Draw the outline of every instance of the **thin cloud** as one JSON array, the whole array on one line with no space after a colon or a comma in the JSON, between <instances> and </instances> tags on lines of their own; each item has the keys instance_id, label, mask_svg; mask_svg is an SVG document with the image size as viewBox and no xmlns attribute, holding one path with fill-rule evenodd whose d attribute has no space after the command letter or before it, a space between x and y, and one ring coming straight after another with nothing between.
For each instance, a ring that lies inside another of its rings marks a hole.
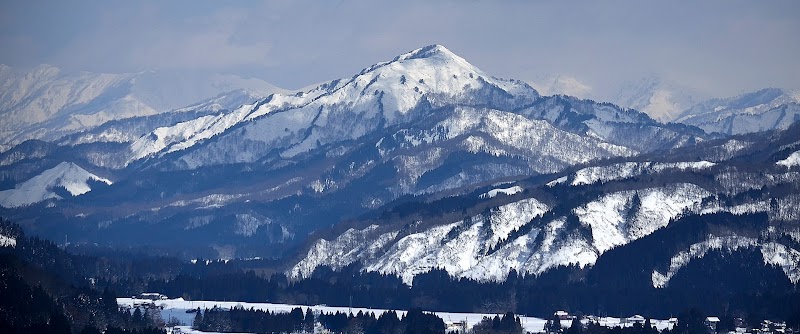
<instances>
[{"instance_id":1,"label":"thin cloud","mask_svg":"<svg viewBox=\"0 0 800 334\"><path fill-rule=\"evenodd\" d=\"M800 39L796 38L800 28L800 1L753 2L749 1L669 2L613 1L609 2L537 1L419 1L385 2L352 0L344 1L280 1L260 3L207 1L133 2L3 2L0 42L7 48L0 52L0 63L26 66L45 63L67 68L109 72L137 71L150 68L173 69L199 69L257 76L283 87L296 87L350 75L368 65L427 44L441 43L486 71L499 76L527 80L569 74L592 88L592 94L602 96L604 89L653 73L712 95L730 95L767 86L800 88Z\"/></svg>"}]
</instances>

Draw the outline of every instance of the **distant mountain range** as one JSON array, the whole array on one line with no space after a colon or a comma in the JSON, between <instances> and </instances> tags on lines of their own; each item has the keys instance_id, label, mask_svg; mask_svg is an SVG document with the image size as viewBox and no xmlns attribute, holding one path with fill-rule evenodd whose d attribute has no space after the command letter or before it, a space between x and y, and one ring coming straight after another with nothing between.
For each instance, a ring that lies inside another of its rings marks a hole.
<instances>
[{"instance_id":1,"label":"distant mountain range","mask_svg":"<svg viewBox=\"0 0 800 334\"><path fill-rule=\"evenodd\" d=\"M795 91L773 88L768 88L759 91L723 99L712 99L694 106L684 111L674 121L699 127L710 133L715 132L729 135L747 133L777 129L785 129L800 119L800 91Z\"/></svg>"},{"instance_id":2,"label":"distant mountain range","mask_svg":"<svg viewBox=\"0 0 800 334\"><path fill-rule=\"evenodd\" d=\"M710 141L691 147L591 164L587 167L569 168L548 178L538 177L480 187L471 193L443 199L420 198L387 210L384 214L353 224L341 232L327 235L309 245L305 254L288 269L287 274L297 279L307 277L322 265L336 269L355 264L364 270L401 276L406 284L413 284L414 276L436 269L443 269L453 276L481 281L504 281L511 271L525 275L537 275L562 266L591 267L605 262L604 255L612 249L614 254L624 253L626 261L640 253L626 249L638 249L640 239L668 250L663 256L631 261L637 265L631 271L646 272L637 283L663 289L689 263L703 258L710 252L730 253L749 249L760 254L761 266L777 266L794 285L800 281L800 198L797 191L800 165L800 123L785 131ZM690 234L685 229L699 229ZM617 262L616 266L633 266Z\"/></svg>"},{"instance_id":3,"label":"distant mountain range","mask_svg":"<svg viewBox=\"0 0 800 334\"><path fill-rule=\"evenodd\" d=\"M0 64L0 144L0 149L4 150L29 139L55 140L65 135L84 131L110 121L134 117L154 115L189 105L197 101L233 91L241 90L263 97L273 92L283 91L259 79L247 79L231 75L149 71L121 74L81 72L69 73L51 65L41 65L28 71L22 71Z\"/></svg>"},{"instance_id":4,"label":"distant mountain range","mask_svg":"<svg viewBox=\"0 0 800 334\"><path fill-rule=\"evenodd\" d=\"M797 142L797 93L774 89L692 105L678 94L661 94L657 83L631 93L627 101L675 123L661 123L639 109L563 95L544 96L525 82L488 75L441 45L430 45L368 67L354 75L291 93L273 88L235 90L177 109L151 103L134 89L147 74L112 76L82 74L79 79L51 74L36 74L44 79L15 79L14 89L4 90L2 115L20 124L4 132L9 148L0 154L0 213L37 234L61 241L67 234L73 243L147 248L151 252L220 258L263 256L283 258L288 275L299 279L324 266L336 269L356 265L365 270L397 275L410 285L416 275L438 268L453 276L502 282L511 271L536 276L560 267L600 268L636 245L662 243L662 254L636 265L653 287L666 286L689 263L712 251L750 250L761 253L762 265L777 266L794 285L799 279ZM704 221L708 214L731 224ZM702 229L683 236L687 224ZM739 214L748 214L750 225L740 223ZM29 81L46 88L24 89Z\"/></svg>"}]
</instances>

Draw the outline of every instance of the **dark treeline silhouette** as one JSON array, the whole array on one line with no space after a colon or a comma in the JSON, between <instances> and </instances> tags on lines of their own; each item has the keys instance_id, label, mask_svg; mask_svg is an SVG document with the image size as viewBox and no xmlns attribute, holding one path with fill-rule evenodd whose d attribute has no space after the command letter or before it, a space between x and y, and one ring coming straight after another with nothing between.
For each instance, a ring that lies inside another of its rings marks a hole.
<instances>
[{"instance_id":1,"label":"dark treeline silhouette","mask_svg":"<svg viewBox=\"0 0 800 334\"><path fill-rule=\"evenodd\" d=\"M49 241L26 237L18 226L0 218L0 234L15 239L16 243L13 247L0 247L0 333L100 333L121 334L126 333L147 334L164 333L162 329L157 329L153 318L132 314L126 310L120 310L116 302L116 294L107 288L101 289L93 286L89 280L81 274L84 270L75 262L82 262L81 257L68 254Z\"/></svg>"},{"instance_id":2,"label":"dark treeline silhouette","mask_svg":"<svg viewBox=\"0 0 800 334\"><path fill-rule=\"evenodd\" d=\"M182 297L188 300L218 300L315 305L350 305L401 310L416 308L441 311L495 313L510 311L520 314L545 317L560 309L587 314L624 316L638 314L664 319L686 309L699 308L709 315L744 318L753 323L766 319L783 320L795 327L800 326L800 292L778 267L764 264L758 249L743 248L733 252L710 250L704 258L692 260L672 278L668 286L658 289L651 285L651 272L640 268L665 270L664 266L678 250L702 239L711 231L722 227L743 233L766 219L758 215L717 214L710 216L688 216L671 223L670 227L605 253L593 267L558 267L537 276L522 274L512 271L505 282L484 282L450 277L444 270L435 270L416 276L410 288L395 276L361 271L359 262L336 271L326 267L319 268L308 278L298 281L289 280L283 273L260 268L275 264L262 261L198 261L194 264L164 257L152 257L121 252L94 252L90 254L75 254L65 251L49 241L24 236L17 226L6 221L0 222L0 233L17 238L17 246L0 248L3 270L14 274L3 279L21 276L31 291L27 296L53 296L86 294L102 308L104 291L111 296L129 296L144 292L160 292L173 298ZM96 323L95 327L144 328L111 313L110 302L108 320L88 320L79 316L70 317L72 330ZM56 304L68 313L85 307L65 307L67 299L59 298ZM24 303L19 295L3 299Z\"/></svg>"},{"instance_id":3,"label":"dark treeline silhouette","mask_svg":"<svg viewBox=\"0 0 800 334\"><path fill-rule=\"evenodd\" d=\"M519 317L516 317L512 312L508 312L501 316L496 316L492 318L484 317L480 323L473 325L472 332L475 334L499 334L503 333L514 334L520 334L524 332Z\"/></svg>"},{"instance_id":4,"label":"dark treeline silhouette","mask_svg":"<svg viewBox=\"0 0 800 334\"><path fill-rule=\"evenodd\" d=\"M435 270L416 276L410 288L395 276L363 272L358 262L334 272L326 267L319 268L308 278L293 282L280 273L265 277L250 271L221 271L217 274L210 270L202 274L180 274L171 279L153 279L144 284L147 289L189 299L263 301L310 305L321 304L348 305L351 299L355 305L396 309L421 308L431 310L496 313L510 310L522 314L546 316L556 309L563 309L591 314L609 314L616 315L647 314L654 317L667 318L682 310L694 307L702 309L712 315L748 318L758 321L768 318L784 319L795 326L800 325L800 292L779 267L765 264L758 249L741 248L735 251L711 250L702 258L691 261L678 272L664 288L653 288L650 272L640 268L656 268L663 271L672 256L693 243L702 241L712 230L724 228L744 235L767 219L761 214L739 216L725 213L706 216L689 216L672 223L669 229L663 229L623 247L610 250L592 267L582 269L577 267L559 267L538 276L518 274L512 270L505 282L481 282L450 277L444 270Z\"/></svg>"},{"instance_id":5,"label":"dark treeline silhouette","mask_svg":"<svg viewBox=\"0 0 800 334\"><path fill-rule=\"evenodd\" d=\"M370 334L403 333L444 334L445 326L442 319L434 315L418 309L409 310L404 316L400 317L393 311L384 312L377 317L374 313L365 313L360 311L356 314L348 314L339 312L314 314L309 308L304 314L301 308L295 308L287 313L248 309L238 307L228 309L215 308L197 311L192 327L201 331L234 332L281 333L302 332L313 332L316 323L335 333L359 333Z\"/></svg>"}]
</instances>

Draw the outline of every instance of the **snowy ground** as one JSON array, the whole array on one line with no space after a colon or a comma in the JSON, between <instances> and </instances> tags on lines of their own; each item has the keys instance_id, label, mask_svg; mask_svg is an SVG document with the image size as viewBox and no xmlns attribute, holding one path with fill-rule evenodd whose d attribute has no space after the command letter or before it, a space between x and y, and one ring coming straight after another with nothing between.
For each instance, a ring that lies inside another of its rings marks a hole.
<instances>
[{"instance_id":1,"label":"snowy ground","mask_svg":"<svg viewBox=\"0 0 800 334\"><path fill-rule=\"evenodd\" d=\"M304 313L309 306L314 312L349 312L349 307L339 307L318 305L314 306L282 304L215 301L187 301L180 298L174 299L154 301L156 305L164 307L161 312L162 318L166 321L173 317L190 326L194 318L195 313L186 313L186 310L198 308L202 309L218 307L227 309L236 306L241 306L247 309L251 308L279 312L289 312L294 308L300 307ZM483 317L493 317L497 314L460 313L442 312L433 312L447 323L466 320L469 328L481 321ZM520 316L523 328L528 332L537 333L543 331L546 320L540 318ZM135 304L148 303L150 300L126 298L117 298L118 305L131 307ZM604 317L600 319L600 324L606 326L621 326L621 318ZM374 312L376 316L388 310L354 307L351 313L364 312ZM652 320L655 326L660 330L668 327L668 320ZM201 333L192 330L188 327L180 327L183 332ZM562 321L562 328L571 326L571 321ZM397 311L399 317L404 315L406 311Z\"/></svg>"}]
</instances>

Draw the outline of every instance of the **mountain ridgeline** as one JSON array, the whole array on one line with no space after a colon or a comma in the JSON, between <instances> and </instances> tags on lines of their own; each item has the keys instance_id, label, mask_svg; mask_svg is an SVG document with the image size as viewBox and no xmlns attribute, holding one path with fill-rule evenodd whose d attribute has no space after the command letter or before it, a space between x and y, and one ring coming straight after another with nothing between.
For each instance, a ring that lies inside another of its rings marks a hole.
<instances>
[{"instance_id":1,"label":"mountain ridgeline","mask_svg":"<svg viewBox=\"0 0 800 334\"><path fill-rule=\"evenodd\" d=\"M713 276L721 282L713 297L728 298L724 291L740 288L753 293L795 291L800 277L800 194L798 190L800 139L794 94L784 91L771 91L701 104L682 113L676 123L661 123L634 109L562 95L542 96L525 82L492 77L440 45L430 45L365 68L351 78L330 81L303 91L268 94L231 93L174 111L115 120L52 139L26 141L0 153L0 215L20 223L30 233L73 244L134 248L153 254L168 254L188 258L274 258L277 269L293 281L312 278L322 270L344 270L398 277L404 285L418 286L420 276L444 273L451 279L490 284L568 272L577 290L598 287L607 293L630 285L651 297L667 291L689 293L679 288ZM737 286L743 277L727 274L748 267L749 279L767 279L763 286Z\"/></svg>"}]
</instances>

